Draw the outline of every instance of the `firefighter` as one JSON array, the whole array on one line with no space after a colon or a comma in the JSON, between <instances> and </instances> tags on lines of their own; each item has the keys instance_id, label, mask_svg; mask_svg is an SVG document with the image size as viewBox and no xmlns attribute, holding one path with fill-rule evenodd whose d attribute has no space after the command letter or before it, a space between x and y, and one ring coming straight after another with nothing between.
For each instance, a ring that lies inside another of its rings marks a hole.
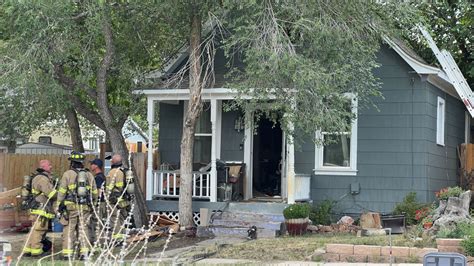
<instances>
[{"instance_id":1,"label":"firefighter","mask_svg":"<svg viewBox=\"0 0 474 266\"><path fill-rule=\"evenodd\" d=\"M112 228L112 238L119 243L123 241L125 237L121 229L127 215L130 203L129 200L128 195L124 189L126 185L125 174L126 170L122 165L122 156L116 153L111 159L111 169L106 178L106 195L109 202L110 209L109 213L111 212L110 218L107 222L109 223L107 227Z\"/></svg>"},{"instance_id":2,"label":"firefighter","mask_svg":"<svg viewBox=\"0 0 474 266\"><path fill-rule=\"evenodd\" d=\"M50 250L52 244L46 238L46 233L48 229L49 221L55 217L52 203L56 199L57 193L54 182L51 175L52 165L50 161L46 160L41 160L35 174L31 176L29 180L25 179L28 184L24 184L22 194L25 200L30 197L25 207L29 208L30 214L30 219L33 223L30 235L23 251L26 256L38 256ZM25 192L30 195L24 195Z\"/></svg>"},{"instance_id":3,"label":"firefighter","mask_svg":"<svg viewBox=\"0 0 474 266\"><path fill-rule=\"evenodd\" d=\"M92 245L90 242L90 232L87 225L89 224L92 210L92 206L96 201L98 192L94 177L88 170L84 168L84 162L85 156L77 152L72 152L70 158L70 169L64 173L59 183L58 194L58 210L61 217L60 221L63 226L63 247L62 254L64 259L72 259L78 239L79 251L79 258L82 260L86 259Z\"/></svg>"}]
</instances>

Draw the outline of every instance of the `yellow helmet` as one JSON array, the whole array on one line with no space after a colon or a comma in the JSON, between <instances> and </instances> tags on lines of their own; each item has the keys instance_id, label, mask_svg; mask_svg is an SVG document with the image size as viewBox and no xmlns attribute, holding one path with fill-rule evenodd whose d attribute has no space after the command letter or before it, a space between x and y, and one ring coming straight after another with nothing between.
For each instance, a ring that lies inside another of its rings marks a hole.
<instances>
[{"instance_id":1,"label":"yellow helmet","mask_svg":"<svg viewBox=\"0 0 474 266\"><path fill-rule=\"evenodd\" d=\"M83 163L85 159L85 157L82 153L74 151L72 151L70 157L69 156L68 160L78 162Z\"/></svg>"}]
</instances>

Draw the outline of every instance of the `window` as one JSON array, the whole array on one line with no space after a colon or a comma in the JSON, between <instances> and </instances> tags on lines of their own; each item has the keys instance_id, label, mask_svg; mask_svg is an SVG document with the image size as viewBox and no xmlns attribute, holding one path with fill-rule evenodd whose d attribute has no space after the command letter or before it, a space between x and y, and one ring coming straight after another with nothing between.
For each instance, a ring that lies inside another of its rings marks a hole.
<instances>
[{"instance_id":1,"label":"window","mask_svg":"<svg viewBox=\"0 0 474 266\"><path fill-rule=\"evenodd\" d=\"M357 171L356 162L357 164L357 117L351 122L351 127L350 131L338 132L330 132L318 131L315 137L323 139L325 143L330 143L323 146L321 145L316 145L315 150L315 166L314 173L317 175L356 175ZM350 100L350 107L352 112L357 116L357 100L354 94L347 94L347 96Z\"/></svg>"},{"instance_id":2,"label":"window","mask_svg":"<svg viewBox=\"0 0 474 266\"><path fill-rule=\"evenodd\" d=\"M440 145L444 146L445 132L445 101L443 98L439 97L438 96L437 113L437 123L436 138L436 142L439 146Z\"/></svg>"},{"instance_id":3,"label":"window","mask_svg":"<svg viewBox=\"0 0 474 266\"><path fill-rule=\"evenodd\" d=\"M47 144L51 144L52 143L52 139L51 136L40 136L38 140L39 143Z\"/></svg>"},{"instance_id":4,"label":"window","mask_svg":"<svg viewBox=\"0 0 474 266\"><path fill-rule=\"evenodd\" d=\"M193 156L193 162L199 166L203 166L211 162L211 155L212 135L212 131L210 115L210 102L205 102L203 107L203 111L200 116L196 124L195 134L195 138Z\"/></svg>"}]
</instances>

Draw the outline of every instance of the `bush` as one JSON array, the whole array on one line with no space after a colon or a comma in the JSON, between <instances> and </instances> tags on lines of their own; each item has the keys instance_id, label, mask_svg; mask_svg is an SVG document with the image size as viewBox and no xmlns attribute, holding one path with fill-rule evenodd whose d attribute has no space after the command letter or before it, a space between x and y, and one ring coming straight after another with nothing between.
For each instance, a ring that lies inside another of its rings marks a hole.
<instances>
[{"instance_id":1,"label":"bush","mask_svg":"<svg viewBox=\"0 0 474 266\"><path fill-rule=\"evenodd\" d=\"M474 235L470 235L468 238L461 241L461 245L463 248L466 254L470 256L474 256Z\"/></svg>"},{"instance_id":2,"label":"bush","mask_svg":"<svg viewBox=\"0 0 474 266\"><path fill-rule=\"evenodd\" d=\"M449 187L441 189L439 192L435 192L435 196L440 200L446 200L450 197L459 197L459 196L463 191L461 187L455 186L457 187Z\"/></svg>"},{"instance_id":3,"label":"bush","mask_svg":"<svg viewBox=\"0 0 474 266\"><path fill-rule=\"evenodd\" d=\"M456 225L456 228L452 229L452 230L444 228L440 230L437 234L438 239L439 238L464 238L467 236L474 235L474 224L472 224L465 222L463 222Z\"/></svg>"},{"instance_id":4,"label":"bush","mask_svg":"<svg viewBox=\"0 0 474 266\"><path fill-rule=\"evenodd\" d=\"M335 204L335 202L330 200L324 200L318 205L312 208L311 212L309 217L311 221L315 224L330 225L331 223L331 213L333 208Z\"/></svg>"},{"instance_id":5,"label":"bush","mask_svg":"<svg viewBox=\"0 0 474 266\"><path fill-rule=\"evenodd\" d=\"M420 203L416 201L416 192L409 192L405 197L401 203L396 204L396 205L394 209L393 214L404 214L406 218L406 224L408 225L412 225L416 223L416 211L423 208L427 206L426 204Z\"/></svg>"},{"instance_id":6,"label":"bush","mask_svg":"<svg viewBox=\"0 0 474 266\"><path fill-rule=\"evenodd\" d=\"M283 214L285 219L290 219L307 218L309 217L310 209L310 205L307 203L296 203L290 205L283 210Z\"/></svg>"}]
</instances>

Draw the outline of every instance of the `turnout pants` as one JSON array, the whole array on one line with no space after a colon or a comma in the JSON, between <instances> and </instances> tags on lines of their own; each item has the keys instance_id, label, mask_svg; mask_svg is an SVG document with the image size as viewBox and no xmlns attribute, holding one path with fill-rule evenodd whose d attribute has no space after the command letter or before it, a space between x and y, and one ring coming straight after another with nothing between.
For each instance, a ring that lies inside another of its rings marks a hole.
<instances>
[{"instance_id":1,"label":"turnout pants","mask_svg":"<svg viewBox=\"0 0 474 266\"><path fill-rule=\"evenodd\" d=\"M124 231L125 229L121 227L125 226L124 223L127 216L127 212L126 209L124 209L116 208L113 212L111 216L110 225L112 228L112 239L123 240L125 237Z\"/></svg>"},{"instance_id":2,"label":"turnout pants","mask_svg":"<svg viewBox=\"0 0 474 266\"><path fill-rule=\"evenodd\" d=\"M69 211L68 220L61 219L64 226L63 231L63 240L62 247L63 245L62 255L66 257L73 256L75 249L75 245L78 244L79 250L79 255L88 255L88 254L93 243L90 243L90 231L88 226L90 222L91 215L88 208L87 211L71 210Z\"/></svg>"},{"instance_id":3,"label":"turnout pants","mask_svg":"<svg viewBox=\"0 0 474 266\"><path fill-rule=\"evenodd\" d=\"M30 254L33 256L41 255L43 252L43 245L41 242L45 236L48 229L49 219L42 216L34 215L30 215L29 219L32 221L32 226L29 238L27 243L23 251L26 254Z\"/></svg>"}]
</instances>

